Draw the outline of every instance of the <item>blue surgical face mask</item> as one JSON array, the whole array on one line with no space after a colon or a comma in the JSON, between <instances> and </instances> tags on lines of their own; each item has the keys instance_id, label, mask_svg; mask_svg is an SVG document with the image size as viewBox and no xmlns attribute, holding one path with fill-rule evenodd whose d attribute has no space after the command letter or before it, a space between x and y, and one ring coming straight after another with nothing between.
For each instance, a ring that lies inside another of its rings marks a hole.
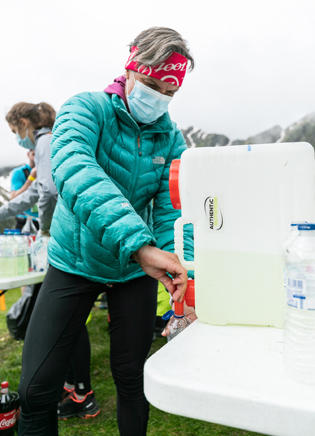
<instances>
[{"instance_id":1,"label":"blue surgical face mask","mask_svg":"<svg viewBox=\"0 0 315 436\"><path fill-rule=\"evenodd\" d=\"M134 78L135 84L129 96L128 93L128 80L127 83L127 99L130 112L131 116L138 122L146 124L151 123L155 121L166 112L168 111L168 105L173 97L164 95L158 92L143 84Z\"/></svg>"},{"instance_id":2,"label":"blue surgical face mask","mask_svg":"<svg viewBox=\"0 0 315 436\"><path fill-rule=\"evenodd\" d=\"M19 134L20 133L16 133L16 140L20 146L24 147L22 148L30 149L34 150L35 149L35 145L28 136L28 130L27 128L25 138L22 139Z\"/></svg>"}]
</instances>

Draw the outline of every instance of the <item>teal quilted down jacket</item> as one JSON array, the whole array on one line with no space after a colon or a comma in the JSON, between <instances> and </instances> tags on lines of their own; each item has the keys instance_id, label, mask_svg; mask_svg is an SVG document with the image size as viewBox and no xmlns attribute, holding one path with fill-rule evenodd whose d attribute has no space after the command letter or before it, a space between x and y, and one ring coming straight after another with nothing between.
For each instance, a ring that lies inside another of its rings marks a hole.
<instances>
[{"instance_id":1,"label":"teal quilted down jacket","mask_svg":"<svg viewBox=\"0 0 315 436\"><path fill-rule=\"evenodd\" d=\"M178 159L186 148L182 134L166 113L153 124L139 127L129 114L122 99L117 94L109 95L103 92L79 94L68 100L58 112L53 131L51 150L52 175L58 191L58 199L51 226L51 235L48 252L49 262L55 267L63 271L83 276L91 280L104 283L111 283L127 281L145 274L131 256L140 247L150 244L167 251L174 251L174 222L180 215L180 211L173 209L170 199L168 182L170 165L173 159ZM185 230L185 247L187 260L193 259L193 247L192 232Z\"/></svg>"}]
</instances>

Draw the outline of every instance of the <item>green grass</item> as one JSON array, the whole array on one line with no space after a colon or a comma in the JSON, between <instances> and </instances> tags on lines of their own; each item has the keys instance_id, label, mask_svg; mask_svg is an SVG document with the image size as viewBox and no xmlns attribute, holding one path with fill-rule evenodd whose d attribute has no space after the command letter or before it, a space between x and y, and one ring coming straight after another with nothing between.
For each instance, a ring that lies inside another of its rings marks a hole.
<instances>
[{"instance_id":1,"label":"green grass","mask_svg":"<svg viewBox=\"0 0 315 436\"><path fill-rule=\"evenodd\" d=\"M96 303L91 321L88 325L92 350L91 365L91 374L92 384L96 397L102 411L96 418L89 420L73 419L59 422L59 430L60 436L77 436L96 435L119 436L116 420L116 393L110 370L109 359L109 335L107 327L107 311L98 309L98 303ZM254 436L259 434L219 425L191 419L165 413L151 406L147 436ZM6 380L10 382L11 390L17 391L21 370L21 358L23 342L14 340L10 336L7 330L5 316L6 312L0 312L0 381ZM6 296L7 311L21 295L20 289L7 291ZM152 345L150 354L152 354L165 344L165 338L158 338Z\"/></svg>"}]
</instances>

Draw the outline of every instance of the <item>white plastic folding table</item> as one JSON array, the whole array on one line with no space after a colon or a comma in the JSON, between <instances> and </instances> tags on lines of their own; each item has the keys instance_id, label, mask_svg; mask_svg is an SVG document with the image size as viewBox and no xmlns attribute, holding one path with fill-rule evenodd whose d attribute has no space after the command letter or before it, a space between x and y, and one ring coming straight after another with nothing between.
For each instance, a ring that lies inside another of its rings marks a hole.
<instances>
[{"instance_id":1,"label":"white plastic folding table","mask_svg":"<svg viewBox=\"0 0 315 436\"><path fill-rule=\"evenodd\" d=\"M12 289L17 288L21 286L27 286L33 284L42 282L45 276L46 272L40 271L42 272L30 272L24 275L2 278L0 276L0 296L6 291Z\"/></svg>"},{"instance_id":2,"label":"white plastic folding table","mask_svg":"<svg viewBox=\"0 0 315 436\"><path fill-rule=\"evenodd\" d=\"M23 286L27 286L32 284L41 283L44 279L46 272L40 271L42 272L30 272L24 275L2 278L0 276L0 310L6 310L5 298L5 294L8 290L16 288Z\"/></svg>"},{"instance_id":3,"label":"white plastic folding table","mask_svg":"<svg viewBox=\"0 0 315 436\"><path fill-rule=\"evenodd\" d=\"M287 373L283 362L282 345L282 329L264 327L232 326L213 326L196 320L193 324L159 350L146 361L144 372L144 383L145 395L150 403L161 410L174 414L274 436L315 436L315 386L295 382Z\"/></svg>"}]
</instances>

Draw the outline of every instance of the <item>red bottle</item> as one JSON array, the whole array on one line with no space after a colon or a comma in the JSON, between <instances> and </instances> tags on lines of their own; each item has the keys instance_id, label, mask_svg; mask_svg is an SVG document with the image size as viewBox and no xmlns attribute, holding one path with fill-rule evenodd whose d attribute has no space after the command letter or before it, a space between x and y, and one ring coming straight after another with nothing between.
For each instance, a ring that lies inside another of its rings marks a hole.
<instances>
[{"instance_id":1,"label":"red bottle","mask_svg":"<svg viewBox=\"0 0 315 436\"><path fill-rule=\"evenodd\" d=\"M1 390L0 413L0 436L14 436L15 432L16 416L16 405L15 400L12 400L9 391L9 383L6 381L1 383Z\"/></svg>"}]
</instances>

